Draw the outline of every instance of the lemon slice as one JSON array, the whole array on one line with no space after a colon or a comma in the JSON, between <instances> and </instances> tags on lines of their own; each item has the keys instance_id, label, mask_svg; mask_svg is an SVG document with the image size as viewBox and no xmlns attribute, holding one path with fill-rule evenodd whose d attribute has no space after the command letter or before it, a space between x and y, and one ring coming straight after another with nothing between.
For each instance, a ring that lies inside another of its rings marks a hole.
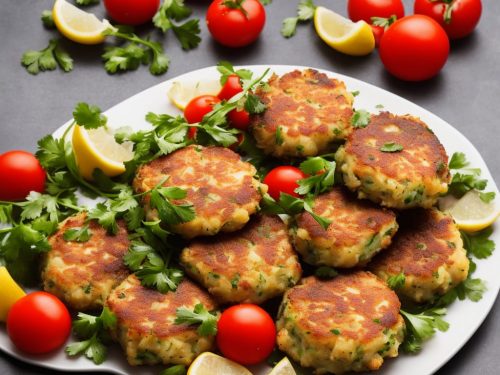
<instances>
[{"instance_id":1,"label":"lemon slice","mask_svg":"<svg viewBox=\"0 0 500 375\"><path fill-rule=\"evenodd\" d=\"M125 171L125 167L124 162L133 159L133 145L130 141L119 144L116 142L112 133L109 129L103 127L96 129L88 130L75 124L72 140L73 149L81 176L88 180L92 180L92 173L94 169L99 168L109 177L117 176Z\"/></svg>"},{"instance_id":2,"label":"lemon slice","mask_svg":"<svg viewBox=\"0 0 500 375\"><path fill-rule=\"evenodd\" d=\"M191 99L201 95L216 95L220 92L221 88L220 82L216 80L209 80L211 81L188 82L181 82L177 81L173 83L167 94L171 102L178 108L183 111Z\"/></svg>"},{"instance_id":3,"label":"lemon slice","mask_svg":"<svg viewBox=\"0 0 500 375\"><path fill-rule=\"evenodd\" d=\"M355 23L324 7L317 7L314 16L314 23L316 31L320 38L331 47L341 52L349 55L358 56L366 55L372 52L375 47L375 39L370 26L364 21L359 21Z\"/></svg>"},{"instance_id":4,"label":"lemon slice","mask_svg":"<svg viewBox=\"0 0 500 375\"><path fill-rule=\"evenodd\" d=\"M15 302L26 295L26 294L22 289L12 278L8 271L5 267L0 267L0 321L6 321L7 316L10 309Z\"/></svg>"},{"instance_id":5,"label":"lemon slice","mask_svg":"<svg viewBox=\"0 0 500 375\"><path fill-rule=\"evenodd\" d=\"M100 21L94 14L86 12L71 4L64 0L56 0L52 12L54 22L59 32L69 39L82 44L95 44L102 43L106 37L102 34L105 30L112 27L107 20Z\"/></svg>"},{"instance_id":6,"label":"lemon slice","mask_svg":"<svg viewBox=\"0 0 500 375\"><path fill-rule=\"evenodd\" d=\"M500 214L500 209L495 201L487 203L483 202L480 198L480 193L475 190L471 190L458 200L452 196L447 196L440 199L439 206L442 211L449 212L452 216L460 229L471 232L479 231L493 224Z\"/></svg>"},{"instance_id":7,"label":"lemon slice","mask_svg":"<svg viewBox=\"0 0 500 375\"><path fill-rule=\"evenodd\" d=\"M253 375L250 371L244 367L228 359L210 352L205 352L198 356L191 365L188 370L187 375L211 375L215 374L234 375Z\"/></svg>"},{"instance_id":8,"label":"lemon slice","mask_svg":"<svg viewBox=\"0 0 500 375\"><path fill-rule=\"evenodd\" d=\"M277 363L273 369L268 375L296 375L296 373L292 365L287 357L285 357Z\"/></svg>"}]
</instances>

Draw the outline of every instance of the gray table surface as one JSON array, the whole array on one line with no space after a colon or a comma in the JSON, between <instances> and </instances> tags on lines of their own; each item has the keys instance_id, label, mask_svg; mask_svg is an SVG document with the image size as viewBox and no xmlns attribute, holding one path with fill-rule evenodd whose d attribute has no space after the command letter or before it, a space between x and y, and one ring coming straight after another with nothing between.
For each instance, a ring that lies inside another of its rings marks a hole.
<instances>
[{"instance_id":1,"label":"gray table surface","mask_svg":"<svg viewBox=\"0 0 500 375\"><path fill-rule=\"evenodd\" d=\"M100 60L101 46L79 46L64 40L64 45L76 61L74 71L67 74L57 71L31 76L19 64L21 54L28 49L42 49L57 32L44 30L39 20L40 11L52 7L52 0L0 0L0 33L2 37L0 59L0 113L3 119L0 128L0 153L13 149L35 150L37 140L56 129L70 118L75 104L80 101L96 104L105 109L153 85L186 72L215 64L223 59L239 64L287 64L311 66L346 74L389 90L424 107L450 123L466 136L482 154L495 180L500 183L500 166L498 154L500 107L500 44L497 39L500 28L500 1L483 0L483 16L477 31L467 39L454 43L446 66L438 76L430 81L412 84L398 81L385 72L376 52L367 57L355 58L339 54L328 47L316 36L311 25L300 26L294 39L286 40L280 36L279 30L282 19L293 14L298 1L276 0L267 9L267 24L259 40L251 46L241 49L228 49L214 43L202 21L202 42L198 48L185 53L171 35L164 38L164 45L172 60L169 71L161 77L151 76L145 67L133 72L112 76L105 73ZM500 373L500 357L498 353L500 342L500 304L498 300L489 316L473 337L455 357L439 371L439 375L460 374L474 374L491 375ZM0 356L0 374L47 374L55 372L28 365L2 354ZM346 1L318 0L317 4L326 6L342 14L346 14ZM208 1L188 1L196 16L203 19ZM412 13L412 0L404 0L407 15ZM90 8L99 15L104 15L103 5ZM140 32L149 32L149 27L142 27ZM161 37L155 32L153 37Z\"/></svg>"}]
</instances>

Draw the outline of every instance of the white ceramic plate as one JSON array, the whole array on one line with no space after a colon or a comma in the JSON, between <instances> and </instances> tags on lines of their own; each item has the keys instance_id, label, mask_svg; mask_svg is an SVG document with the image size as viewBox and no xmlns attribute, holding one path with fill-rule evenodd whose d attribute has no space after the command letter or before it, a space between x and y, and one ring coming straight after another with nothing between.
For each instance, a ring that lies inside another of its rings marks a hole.
<instances>
[{"instance_id":1,"label":"white ceramic plate","mask_svg":"<svg viewBox=\"0 0 500 375\"><path fill-rule=\"evenodd\" d=\"M500 262L500 251L496 251L489 259L477 261L477 272L473 275L487 281L488 290L480 302L460 301L450 306L446 319L450 324L449 330L444 333L438 332L436 336L425 344L422 351L416 355L401 355L395 359L387 360L378 374L383 375L426 375L434 373L443 365L463 346L479 327L492 307L500 288L500 279L497 266ZM419 117L430 126L443 144L449 156L456 151L464 152L473 167L481 168L484 178L488 179L488 191L494 191L499 195L498 190L484 161L477 150L465 137L449 124L426 110L400 97L382 89L361 81L335 73L322 71L330 76L343 80L350 91L360 90L360 94L355 99L355 108L378 112L377 105L383 105L383 109L396 114L411 114ZM150 127L144 118L147 112L175 114L179 112L169 101L166 94L174 81L195 82L218 79L219 75L214 67L191 72L159 84L136 95L115 106L107 111L108 123L113 127L130 126L137 129ZM62 350L57 353L46 356L29 356L16 350L10 342L5 331L5 324L0 326L0 349L5 352L23 361L58 370L91 372L96 371L106 371L119 374L157 374L160 367L131 367L127 365L125 358L118 347L112 348L108 359L104 364L97 366L85 358L68 358ZM279 75L295 69L302 69L306 67L274 65L269 68ZM248 66L257 74L263 73L267 66ZM498 247L500 243L500 231L497 227L492 237ZM55 132L54 136L61 136L64 128L69 125L69 121ZM262 368L254 370L256 374L265 374L270 370Z\"/></svg>"}]
</instances>

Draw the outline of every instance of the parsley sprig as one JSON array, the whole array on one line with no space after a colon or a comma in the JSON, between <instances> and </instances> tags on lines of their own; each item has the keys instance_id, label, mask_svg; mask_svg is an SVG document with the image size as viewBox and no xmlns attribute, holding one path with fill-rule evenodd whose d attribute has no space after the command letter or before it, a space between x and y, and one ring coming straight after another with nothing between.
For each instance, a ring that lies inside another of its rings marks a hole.
<instances>
[{"instance_id":1,"label":"parsley sprig","mask_svg":"<svg viewBox=\"0 0 500 375\"><path fill-rule=\"evenodd\" d=\"M402 345L404 351L409 352L418 352L421 348L424 341L432 337L436 332L438 330L443 332L448 330L449 324L443 320L443 317L446 313L446 308L433 308L420 312L413 313L403 310L401 312L406 324L406 328L405 339Z\"/></svg>"},{"instance_id":2,"label":"parsley sprig","mask_svg":"<svg viewBox=\"0 0 500 375\"><path fill-rule=\"evenodd\" d=\"M181 44L182 48L186 50L197 47L201 40L200 35L199 19L191 19L177 26L174 21L181 21L190 16L192 12L191 9L184 5L184 0L165 0L153 18L154 25L165 33L166 32L171 29Z\"/></svg>"},{"instance_id":3,"label":"parsley sprig","mask_svg":"<svg viewBox=\"0 0 500 375\"><path fill-rule=\"evenodd\" d=\"M297 16L293 17L289 17L285 19L282 24L281 33L285 38L289 38L295 35L298 22L303 23L311 20L314 16L314 12L316 8L316 6L312 0L301 0L297 8Z\"/></svg>"},{"instance_id":4,"label":"parsley sprig","mask_svg":"<svg viewBox=\"0 0 500 375\"><path fill-rule=\"evenodd\" d=\"M80 341L71 344L66 347L66 351L69 356L75 356L83 354L90 359L96 364L101 364L106 360L107 350L106 344L111 342L108 331L116 327L117 320L115 315L106 307L104 307L99 317L79 312L78 317L73 323L73 333Z\"/></svg>"},{"instance_id":5,"label":"parsley sprig","mask_svg":"<svg viewBox=\"0 0 500 375\"><path fill-rule=\"evenodd\" d=\"M55 70L58 66L65 72L70 72L73 68L73 60L67 52L60 46L60 42L56 39L52 39L47 47L39 51L31 50L25 52L22 56L21 63L29 73L35 75L41 72L46 71ZM46 15L41 17L45 25L49 25L50 21Z\"/></svg>"},{"instance_id":6,"label":"parsley sprig","mask_svg":"<svg viewBox=\"0 0 500 375\"><path fill-rule=\"evenodd\" d=\"M176 312L176 318L174 323L177 324L199 325L197 329L198 334L202 336L215 336L217 332L218 315L214 313L210 312L205 308L203 304L199 303L195 305L194 310L190 310L184 307L178 308Z\"/></svg>"},{"instance_id":7,"label":"parsley sprig","mask_svg":"<svg viewBox=\"0 0 500 375\"><path fill-rule=\"evenodd\" d=\"M329 190L335 184L335 174L336 164L334 160L327 160L334 158L334 154L328 154L322 156L310 157L301 163L299 167L302 172L310 176L298 181L299 187L295 189L295 192L301 195L311 195L316 196Z\"/></svg>"}]
</instances>

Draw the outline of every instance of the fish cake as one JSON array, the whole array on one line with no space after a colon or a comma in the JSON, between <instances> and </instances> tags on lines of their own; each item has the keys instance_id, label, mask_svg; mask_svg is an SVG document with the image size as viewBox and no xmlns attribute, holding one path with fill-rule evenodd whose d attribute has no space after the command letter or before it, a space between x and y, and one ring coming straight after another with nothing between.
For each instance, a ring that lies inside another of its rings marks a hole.
<instances>
[{"instance_id":1,"label":"fish cake","mask_svg":"<svg viewBox=\"0 0 500 375\"><path fill-rule=\"evenodd\" d=\"M267 107L266 112L252 117L250 127L259 148L263 149L265 153L278 157L302 157L318 155L327 152L334 142L344 140L352 131L351 119L352 115L353 95L346 90L344 82L331 78L324 74L312 69L308 69L301 71L297 70L287 73L282 76L273 75L269 80L267 86L260 87L256 90L256 94Z\"/></svg>"},{"instance_id":2,"label":"fish cake","mask_svg":"<svg viewBox=\"0 0 500 375\"><path fill-rule=\"evenodd\" d=\"M388 112L383 112L377 115L372 115L370 123L364 128L357 128L348 138L346 144L337 151L336 158L346 186L353 191L357 192L359 198L367 198L384 206L401 209L416 207L431 208L441 195L447 192L450 175L448 167L448 157L443 146L428 126L419 119L408 115L402 116L394 115ZM391 145L403 147L401 151L385 152L380 149Z\"/></svg>"},{"instance_id":3,"label":"fish cake","mask_svg":"<svg viewBox=\"0 0 500 375\"><path fill-rule=\"evenodd\" d=\"M365 265L375 255L382 249L387 247L391 242L391 238L396 232L398 227L395 214L390 210L376 206L370 202L358 200L350 193L340 187L335 187L331 191L315 197L313 201L313 208L315 213L332 221L325 231L308 212L303 212L296 217L295 224L291 230L294 240L295 249L301 254L304 261L315 266L325 265L334 267L347 268Z\"/></svg>"},{"instance_id":4,"label":"fish cake","mask_svg":"<svg viewBox=\"0 0 500 375\"><path fill-rule=\"evenodd\" d=\"M196 240L183 250L180 257L181 262L188 274L203 285L220 303L261 303L268 299L280 295L298 282L301 276L301 266L289 240L287 226L276 216L265 216L254 217L241 231Z\"/></svg>"},{"instance_id":5,"label":"fish cake","mask_svg":"<svg viewBox=\"0 0 500 375\"><path fill-rule=\"evenodd\" d=\"M451 216L435 209L417 209L402 213L399 220L401 227L393 240L393 244L370 263L370 269L381 278L385 280L403 273L405 277L405 285L396 290L398 294L418 302L430 301L452 289L467 278L469 263L460 233Z\"/></svg>"},{"instance_id":6,"label":"fish cake","mask_svg":"<svg viewBox=\"0 0 500 375\"><path fill-rule=\"evenodd\" d=\"M126 355L127 360L130 365L177 364L188 366L201 352L214 350L214 336L200 336L197 332L197 327L184 324L174 324L177 309L181 307L193 310L195 306L200 303L209 311L213 311L218 307L208 294L190 280L184 279L179 285L176 291L163 294L156 290L143 287L135 275L131 275L112 291L105 305L117 316L117 326L111 333L113 338L120 343Z\"/></svg>"},{"instance_id":7,"label":"fish cake","mask_svg":"<svg viewBox=\"0 0 500 375\"><path fill-rule=\"evenodd\" d=\"M87 242L69 242L64 239L64 234L67 230L82 228L86 222L86 213L80 213L68 218L60 224L57 232L48 239L52 249L45 255L42 273L43 289L57 296L73 309L81 311L97 309L103 305L112 289L128 276L129 272L122 259L129 247L129 240L124 221L118 221L118 231L116 235L111 235L101 226L93 220L88 223L91 236Z\"/></svg>"},{"instance_id":8,"label":"fish cake","mask_svg":"<svg viewBox=\"0 0 500 375\"><path fill-rule=\"evenodd\" d=\"M165 156L161 157L140 167L133 182L134 190L140 193L147 192L163 181L163 187L178 187L186 190L187 196L183 199L171 200L176 204L192 204L195 211L196 217L191 221L167 227L170 231L180 234L186 238L191 238L203 235L214 235L220 231L231 232L242 228L259 208L259 203L263 195L267 190L267 185L262 184L255 176L256 170L254 166L249 163L242 161L239 155L227 148L219 147L204 147L197 145L192 145ZM150 206L150 196L146 195L143 202L148 220L158 220L158 212Z\"/></svg>"},{"instance_id":9,"label":"fish cake","mask_svg":"<svg viewBox=\"0 0 500 375\"><path fill-rule=\"evenodd\" d=\"M382 365L385 357L397 357L399 346L403 340L405 324L400 312L400 302L396 294L381 280L369 272L360 271L350 274L340 275L331 280L323 281L313 277L304 278L301 283L286 292L280 308L277 324L277 342L279 349L305 367L313 367L316 374L334 373L339 374L352 371L378 370Z\"/></svg>"}]
</instances>

